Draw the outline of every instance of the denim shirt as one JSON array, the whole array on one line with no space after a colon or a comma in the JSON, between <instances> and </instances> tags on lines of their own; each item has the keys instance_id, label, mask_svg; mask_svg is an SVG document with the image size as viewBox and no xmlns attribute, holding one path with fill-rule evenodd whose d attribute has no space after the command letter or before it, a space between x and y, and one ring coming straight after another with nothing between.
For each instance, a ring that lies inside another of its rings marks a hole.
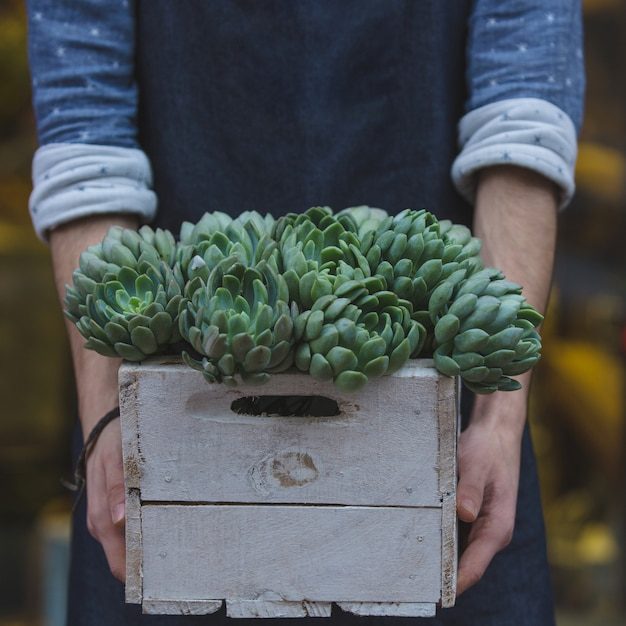
<instances>
[{"instance_id":1,"label":"denim shirt","mask_svg":"<svg viewBox=\"0 0 626 626\"><path fill-rule=\"evenodd\" d=\"M151 189L150 164L137 140L137 86L135 76L135 9L133 0L28 0L29 51L34 103L40 147L33 162L34 189L29 206L37 234L45 241L47 230L63 222L92 213L129 211L149 221L156 212L156 198ZM516 164L538 171L558 184L562 191L561 206L565 206L574 192L573 170L576 156L576 135L582 123L584 82L580 0L474 0L468 24L466 51L466 113L459 123L459 154L450 172L455 186L470 201L474 192L474 172L483 167L503 163ZM449 0L450 10L454 10L454 0Z\"/></svg>"}]
</instances>

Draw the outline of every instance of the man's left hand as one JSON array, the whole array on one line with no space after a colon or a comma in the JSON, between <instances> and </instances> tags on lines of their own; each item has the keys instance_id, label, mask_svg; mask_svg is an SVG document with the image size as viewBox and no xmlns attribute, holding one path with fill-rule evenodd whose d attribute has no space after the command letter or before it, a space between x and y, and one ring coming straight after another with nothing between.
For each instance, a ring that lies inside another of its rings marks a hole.
<instances>
[{"instance_id":1,"label":"man's left hand","mask_svg":"<svg viewBox=\"0 0 626 626\"><path fill-rule=\"evenodd\" d=\"M461 433L459 445L459 479L457 491L457 510L460 520L471 524L467 545L460 559L458 575L457 594L462 593L480 580L496 553L508 545L513 535L520 472L521 442L526 414L526 393L522 391L512 392L497 392L490 396L478 396L467 428Z\"/></svg>"}]
</instances>

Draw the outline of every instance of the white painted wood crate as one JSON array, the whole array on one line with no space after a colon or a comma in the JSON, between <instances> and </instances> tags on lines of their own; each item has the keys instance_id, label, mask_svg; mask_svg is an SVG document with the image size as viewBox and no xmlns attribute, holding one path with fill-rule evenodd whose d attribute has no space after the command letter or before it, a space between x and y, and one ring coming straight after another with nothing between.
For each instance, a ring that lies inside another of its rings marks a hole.
<instances>
[{"instance_id":1,"label":"white painted wood crate","mask_svg":"<svg viewBox=\"0 0 626 626\"><path fill-rule=\"evenodd\" d=\"M224 600L230 617L285 617L330 616L332 601L343 609L361 615L433 616L436 605L452 606L455 598L457 549L455 493L459 381L440 375L429 360L415 360L395 374L372 381L360 392L349 394L297 372L275 375L265 386L233 388L205 382L201 374L178 362L153 359L140 364L123 364L119 377L127 513L126 528L127 559L126 602L142 604L144 613L205 614L218 610ZM318 395L335 399L341 413L332 417L241 416L230 408L234 399L256 395Z\"/></svg>"}]
</instances>

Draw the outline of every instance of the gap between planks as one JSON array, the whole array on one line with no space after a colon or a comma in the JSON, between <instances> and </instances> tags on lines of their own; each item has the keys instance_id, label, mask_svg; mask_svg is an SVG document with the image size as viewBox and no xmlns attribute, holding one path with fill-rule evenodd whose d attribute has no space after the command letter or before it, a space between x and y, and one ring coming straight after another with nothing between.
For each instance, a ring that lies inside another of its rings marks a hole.
<instances>
[{"instance_id":1,"label":"gap between planks","mask_svg":"<svg viewBox=\"0 0 626 626\"><path fill-rule=\"evenodd\" d=\"M191 501L141 500L141 506L168 506L173 505L178 507L197 506L224 506L243 507L247 506L252 507L286 507L337 508L345 507L347 508L388 509L406 509L429 510L439 510L443 507L430 505L426 506L408 505L373 504L361 505L338 503L326 503L322 504L316 503L271 502L254 502L204 501Z\"/></svg>"}]
</instances>

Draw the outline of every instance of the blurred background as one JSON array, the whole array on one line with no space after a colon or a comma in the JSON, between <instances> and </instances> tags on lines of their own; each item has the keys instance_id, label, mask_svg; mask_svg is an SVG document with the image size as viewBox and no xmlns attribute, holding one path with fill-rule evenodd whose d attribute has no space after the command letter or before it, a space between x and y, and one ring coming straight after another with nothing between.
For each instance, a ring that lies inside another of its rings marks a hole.
<instances>
[{"instance_id":1,"label":"blurred background","mask_svg":"<svg viewBox=\"0 0 626 626\"><path fill-rule=\"evenodd\" d=\"M551 566L557 602L559 626L626 624L626 448L624 375L626 360L626 43L626 2L622 0L585 0L585 18L588 85L586 115L577 168L578 192L575 201L561 216L554 286L543 334L545 347L533 390L530 414L540 469ZM70 476L69 455L70 430L75 414L71 365L59 306L54 291L48 249L35 238L27 209L31 160L35 144L26 53L26 25L22 0L0 0L0 310L0 333L2 418L0 429L0 626L62 626L64 618L70 500L59 479Z\"/></svg>"}]
</instances>

